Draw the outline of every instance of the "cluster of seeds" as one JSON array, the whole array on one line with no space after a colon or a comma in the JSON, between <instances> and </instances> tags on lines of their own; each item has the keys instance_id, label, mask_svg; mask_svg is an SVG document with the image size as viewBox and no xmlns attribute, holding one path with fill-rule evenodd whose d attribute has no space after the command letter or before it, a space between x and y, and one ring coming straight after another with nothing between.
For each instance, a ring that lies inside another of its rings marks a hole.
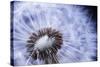
<instances>
[{"instance_id":1,"label":"cluster of seeds","mask_svg":"<svg viewBox=\"0 0 100 67\"><path fill-rule=\"evenodd\" d=\"M45 28L38 30L37 33L32 33L32 34L29 38L29 40L27 40L27 46L26 44L27 50L28 51L30 56L35 60L38 58L39 59L44 61L46 65L47 64L54 63L59 63L57 59L57 56L56 56L58 49L60 49L63 42L62 39L62 34L58 31L54 29L50 28ZM37 44L35 44L37 40L38 41L41 37L45 36L46 35L50 38L52 39L53 37L54 40L51 47L46 48L42 50L38 49L36 49L33 47Z\"/></svg>"}]
</instances>

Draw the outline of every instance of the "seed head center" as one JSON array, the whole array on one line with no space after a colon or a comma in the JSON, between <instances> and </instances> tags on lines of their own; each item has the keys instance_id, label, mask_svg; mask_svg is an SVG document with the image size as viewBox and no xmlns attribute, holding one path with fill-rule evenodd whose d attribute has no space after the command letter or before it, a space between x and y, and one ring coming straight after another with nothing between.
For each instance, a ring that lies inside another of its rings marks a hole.
<instances>
[{"instance_id":1,"label":"seed head center","mask_svg":"<svg viewBox=\"0 0 100 67\"><path fill-rule=\"evenodd\" d=\"M42 50L46 48L52 47L52 45L54 42L54 38L49 38L48 35L45 35L43 36L36 41L34 48L37 49Z\"/></svg>"}]
</instances>

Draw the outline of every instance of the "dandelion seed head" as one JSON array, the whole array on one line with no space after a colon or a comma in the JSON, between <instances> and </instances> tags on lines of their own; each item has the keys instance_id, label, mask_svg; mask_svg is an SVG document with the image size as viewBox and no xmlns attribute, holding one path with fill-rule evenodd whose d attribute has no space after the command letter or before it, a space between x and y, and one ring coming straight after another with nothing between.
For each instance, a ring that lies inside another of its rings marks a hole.
<instances>
[{"instance_id":1,"label":"dandelion seed head","mask_svg":"<svg viewBox=\"0 0 100 67\"><path fill-rule=\"evenodd\" d=\"M58 63L77 62L88 61L92 61L95 56L96 58L96 53L97 49L96 44L97 39L96 34L97 36L95 29L96 31L96 29L94 25L95 21L92 21L91 17L93 16L89 15L88 17L88 11L84 9L84 8L80 6L60 4L51 4L41 3L23 2L14 2L13 19L13 37L14 53L14 65L23 65L42 64L47 64ZM19 63L20 61L21 59L21 63Z\"/></svg>"}]
</instances>

